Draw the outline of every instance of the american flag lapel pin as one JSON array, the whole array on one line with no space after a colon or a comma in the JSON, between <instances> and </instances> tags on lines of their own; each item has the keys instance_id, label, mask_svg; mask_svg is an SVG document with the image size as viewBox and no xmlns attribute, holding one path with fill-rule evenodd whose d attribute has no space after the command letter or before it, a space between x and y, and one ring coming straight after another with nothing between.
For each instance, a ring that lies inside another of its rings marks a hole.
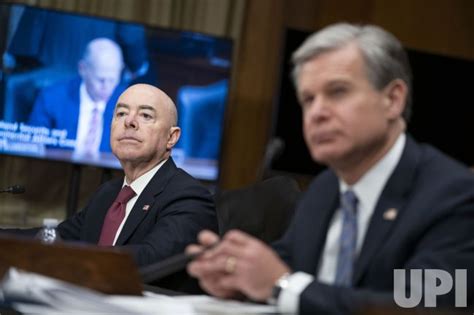
<instances>
[{"instance_id":1,"label":"american flag lapel pin","mask_svg":"<svg viewBox=\"0 0 474 315\"><path fill-rule=\"evenodd\" d=\"M144 211L148 211L150 207L150 205L146 204L148 205L144 205L142 209Z\"/></svg>"},{"instance_id":2,"label":"american flag lapel pin","mask_svg":"<svg viewBox=\"0 0 474 315\"><path fill-rule=\"evenodd\" d=\"M398 210L395 208L390 208L386 210L383 215L383 218L388 221L392 221L395 220L398 214Z\"/></svg>"}]
</instances>

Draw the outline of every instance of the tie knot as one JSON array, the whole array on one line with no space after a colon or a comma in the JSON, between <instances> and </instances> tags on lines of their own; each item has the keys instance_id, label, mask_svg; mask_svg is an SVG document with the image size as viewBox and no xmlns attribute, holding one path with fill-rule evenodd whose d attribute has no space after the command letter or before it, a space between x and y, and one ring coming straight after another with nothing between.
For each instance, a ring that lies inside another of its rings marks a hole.
<instances>
[{"instance_id":1,"label":"tie knot","mask_svg":"<svg viewBox=\"0 0 474 315\"><path fill-rule=\"evenodd\" d=\"M119 203L123 204L127 203L130 199L134 197L136 194L131 187L126 185L121 190L115 201Z\"/></svg>"},{"instance_id":2,"label":"tie knot","mask_svg":"<svg viewBox=\"0 0 474 315\"><path fill-rule=\"evenodd\" d=\"M99 111L99 104L95 102L94 102L92 107L92 111L91 111L93 114L94 115L98 113Z\"/></svg>"},{"instance_id":3,"label":"tie knot","mask_svg":"<svg viewBox=\"0 0 474 315\"><path fill-rule=\"evenodd\" d=\"M354 214L355 214L357 208L358 200L357 196L355 194L352 190L348 190L342 194L341 199L341 204L343 211L348 211Z\"/></svg>"}]
</instances>

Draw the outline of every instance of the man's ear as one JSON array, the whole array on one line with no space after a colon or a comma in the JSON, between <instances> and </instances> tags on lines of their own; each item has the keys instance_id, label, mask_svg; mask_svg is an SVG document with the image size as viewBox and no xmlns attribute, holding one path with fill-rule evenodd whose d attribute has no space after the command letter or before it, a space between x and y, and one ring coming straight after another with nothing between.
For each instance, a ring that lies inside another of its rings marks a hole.
<instances>
[{"instance_id":1,"label":"man's ear","mask_svg":"<svg viewBox=\"0 0 474 315\"><path fill-rule=\"evenodd\" d=\"M393 119L401 117L406 105L407 96L408 92L408 88L406 84L403 80L399 79L395 79L388 84L384 89L385 101L384 103L386 106L388 117Z\"/></svg>"},{"instance_id":2,"label":"man's ear","mask_svg":"<svg viewBox=\"0 0 474 315\"><path fill-rule=\"evenodd\" d=\"M180 128L175 126L176 127L171 127L170 130L167 145L167 150L171 150L178 141L180 137L181 132Z\"/></svg>"}]
</instances>

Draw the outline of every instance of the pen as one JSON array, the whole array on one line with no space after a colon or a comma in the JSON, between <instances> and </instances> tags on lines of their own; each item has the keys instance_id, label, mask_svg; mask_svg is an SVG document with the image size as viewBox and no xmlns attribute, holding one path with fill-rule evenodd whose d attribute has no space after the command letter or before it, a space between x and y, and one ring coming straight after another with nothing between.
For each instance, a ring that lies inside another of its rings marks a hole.
<instances>
[{"instance_id":1,"label":"pen","mask_svg":"<svg viewBox=\"0 0 474 315\"><path fill-rule=\"evenodd\" d=\"M215 247L219 242L217 242L210 245L206 246L200 251L192 254L182 253L172 256L156 263L151 264L143 267L139 269L139 273L144 283L149 283L160 279L164 277L172 274L185 268L187 264L207 251Z\"/></svg>"}]
</instances>

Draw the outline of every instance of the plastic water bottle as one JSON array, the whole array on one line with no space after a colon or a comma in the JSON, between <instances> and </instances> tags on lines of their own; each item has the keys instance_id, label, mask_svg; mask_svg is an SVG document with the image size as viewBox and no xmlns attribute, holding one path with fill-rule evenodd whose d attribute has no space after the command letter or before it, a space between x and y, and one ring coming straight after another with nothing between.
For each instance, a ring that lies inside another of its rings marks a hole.
<instances>
[{"instance_id":1,"label":"plastic water bottle","mask_svg":"<svg viewBox=\"0 0 474 315\"><path fill-rule=\"evenodd\" d=\"M59 223L57 219L51 218L47 218L43 219L43 225L41 229L40 229L35 237L37 239L46 244L51 244L56 243L61 241L61 238L58 231L57 230L58 223Z\"/></svg>"}]
</instances>

